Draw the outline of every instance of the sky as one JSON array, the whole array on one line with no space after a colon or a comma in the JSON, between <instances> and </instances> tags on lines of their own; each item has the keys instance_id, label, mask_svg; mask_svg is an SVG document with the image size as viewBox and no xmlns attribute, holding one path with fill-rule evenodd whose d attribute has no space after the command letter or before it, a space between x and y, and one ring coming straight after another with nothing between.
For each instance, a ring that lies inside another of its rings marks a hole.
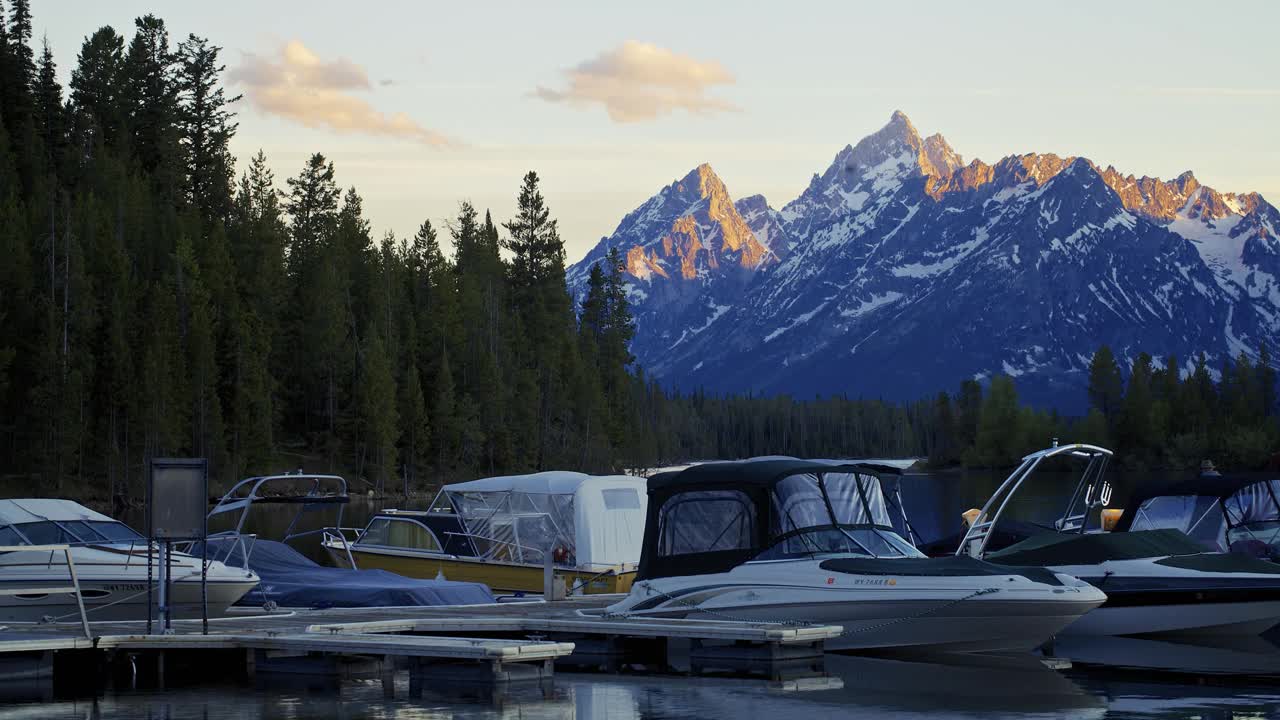
<instances>
[{"instance_id":1,"label":"sky","mask_svg":"<svg viewBox=\"0 0 1280 720\"><path fill-rule=\"evenodd\" d=\"M795 198L841 149L882 127L895 109L904 111L923 135L941 132L966 161L1032 151L1084 156L1127 173L1170 178L1188 169L1220 191L1255 191L1280 204L1280 50L1274 41L1280 3L1237 1L1224 12L1202 2L723 2L324 2L219 0L216 4L123 0L34 0L34 35L47 36L65 85L84 37L106 24L131 37L134 17L151 12L165 19L176 42L192 32L223 48L227 88L242 95L233 151L243 164L261 148L282 187L314 151L333 159L340 185L357 187L375 231L409 237L425 218L440 227L468 199L500 222L511 217L523 173L537 170L571 262L580 258L636 206L704 161L711 164L736 199L761 192L775 208Z\"/></svg>"}]
</instances>

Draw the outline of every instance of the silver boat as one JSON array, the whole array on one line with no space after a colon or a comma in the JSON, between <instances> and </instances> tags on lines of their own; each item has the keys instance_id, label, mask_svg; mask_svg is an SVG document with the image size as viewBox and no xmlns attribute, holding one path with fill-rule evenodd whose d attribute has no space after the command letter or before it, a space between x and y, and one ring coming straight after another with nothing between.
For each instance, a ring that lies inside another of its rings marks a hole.
<instances>
[{"instance_id":1,"label":"silver boat","mask_svg":"<svg viewBox=\"0 0 1280 720\"><path fill-rule=\"evenodd\" d=\"M970 558L928 559L894 529L880 476L899 475L900 470L886 465L773 459L731 463L712 463L649 478L648 522L637 580L626 598L606 610L612 615L840 625L845 633L827 643L827 649L978 652L1033 650L1105 600L1103 592L1068 575L1045 570L1001 567Z\"/></svg>"}]
</instances>

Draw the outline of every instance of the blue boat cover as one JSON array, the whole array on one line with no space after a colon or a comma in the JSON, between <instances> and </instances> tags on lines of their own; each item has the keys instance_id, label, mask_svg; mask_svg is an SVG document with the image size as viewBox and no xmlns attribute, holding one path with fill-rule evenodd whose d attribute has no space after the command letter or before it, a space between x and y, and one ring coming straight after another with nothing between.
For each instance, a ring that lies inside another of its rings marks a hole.
<instances>
[{"instance_id":1,"label":"blue boat cover","mask_svg":"<svg viewBox=\"0 0 1280 720\"><path fill-rule=\"evenodd\" d=\"M281 607L326 608L461 605L495 602L488 586L479 583L416 579L377 569L359 570L321 566L284 543L259 539L251 544L249 567L260 576L261 582L236 604L243 606L262 606L271 600ZM236 567L243 567L243 556L238 545L227 554L228 539L212 539L210 543L210 556ZM191 553L198 556L201 552L198 543Z\"/></svg>"}]
</instances>

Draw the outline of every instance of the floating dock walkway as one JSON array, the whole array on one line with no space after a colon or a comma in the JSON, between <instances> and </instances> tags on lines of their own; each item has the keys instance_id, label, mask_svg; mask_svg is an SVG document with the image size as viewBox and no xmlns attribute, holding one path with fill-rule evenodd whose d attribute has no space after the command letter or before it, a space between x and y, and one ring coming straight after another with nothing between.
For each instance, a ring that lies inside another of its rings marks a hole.
<instances>
[{"instance_id":1,"label":"floating dock walkway","mask_svg":"<svg viewBox=\"0 0 1280 720\"><path fill-rule=\"evenodd\" d=\"M79 624L11 624L0 629L0 677L50 679L56 684L96 681L103 689L121 684L158 686L215 668L224 674L250 679L262 671L359 677L380 676L388 689L397 670L409 670L411 688L430 681L490 683L551 678L554 665L609 671L706 673L716 671L762 675L774 680L822 673L823 643L843 632L839 626L798 626L724 621L605 617L601 609L614 598L597 596L553 602L516 602L474 606L416 607L245 612L210 620L206 635L199 620L174 620L169 634L146 634L146 622L91 622L88 638Z\"/></svg>"}]
</instances>

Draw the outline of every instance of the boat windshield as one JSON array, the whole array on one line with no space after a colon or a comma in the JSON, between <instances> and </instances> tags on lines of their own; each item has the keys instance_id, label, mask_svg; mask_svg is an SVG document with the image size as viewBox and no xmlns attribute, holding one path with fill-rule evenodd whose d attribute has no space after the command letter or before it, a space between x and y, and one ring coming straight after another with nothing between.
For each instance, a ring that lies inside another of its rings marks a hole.
<instances>
[{"instance_id":1,"label":"boat windshield","mask_svg":"<svg viewBox=\"0 0 1280 720\"><path fill-rule=\"evenodd\" d=\"M1218 497L1199 495L1180 495L1176 496L1160 496L1149 498L1138 507L1130 527L1131 531L1166 529L1179 530L1209 549L1218 552L1227 552L1227 524Z\"/></svg>"},{"instance_id":2,"label":"boat windshield","mask_svg":"<svg viewBox=\"0 0 1280 720\"><path fill-rule=\"evenodd\" d=\"M546 493L511 491L445 491L450 503L483 557L514 563L539 564L543 563L543 553L549 550L554 553L556 564L577 565L574 495L570 493Z\"/></svg>"},{"instance_id":3,"label":"boat windshield","mask_svg":"<svg viewBox=\"0 0 1280 720\"><path fill-rule=\"evenodd\" d=\"M894 531L887 509L885 497L878 477L872 474L842 473L793 474L774 485L771 504L773 544L756 558L771 559L822 554L857 554L872 557L923 557L921 553Z\"/></svg>"},{"instance_id":4,"label":"boat windshield","mask_svg":"<svg viewBox=\"0 0 1280 720\"><path fill-rule=\"evenodd\" d=\"M68 521L45 521L20 523L0 527L0 545L92 544L131 543L144 540L143 536L122 523L113 521L74 520Z\"/></svg>"},{"instance_id":5,"label":"boat windshield","mask_svg":"<svg viewBox=\"0 0 1280 720\"><path fill-rule=\"evenodd\" d=\"M1229 549L1263 557L1275 558L1280 556L1280 480L1270 480L1256 483L1243 488L1224 500L1222 506L1225 515L1226 537Z\"/></svg>"}]
</instances>

